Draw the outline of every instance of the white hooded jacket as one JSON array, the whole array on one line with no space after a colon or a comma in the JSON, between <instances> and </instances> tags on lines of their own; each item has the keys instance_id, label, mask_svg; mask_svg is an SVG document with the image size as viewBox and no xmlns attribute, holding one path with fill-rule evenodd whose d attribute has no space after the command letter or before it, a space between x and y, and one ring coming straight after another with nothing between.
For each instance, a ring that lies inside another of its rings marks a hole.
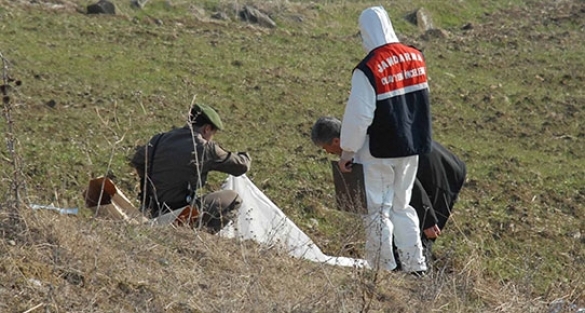
<instances>
[{"instance_id":1,"label":"white hooded jacket","mask_svg":"<svg viewBox=\"0 0 585 313\"><path fill-rule=\"evenodd\" d=\"M409 272L427 270L422 250L418 218L415 211L409 204L418 164L418 153L403 153L401 145L410 144L410 140L400 140L400 134L411 135L408 131L415 129L408 121L400 121L394 124L391 116L385 116L386 113L392 114L395 110L384 110L376 111L377 107L394 106L404 109L419 109L418 101L409 104L400 96L391 96L378 100L378 90L384 96L390 93L385 89L375 88L368 75L380 80L379 75L387 74L385 70L372 73L369 61L378 62L378 57L385 57L389 51L412 51L400 45L388 45L388 52L384 47L371 53L375 48L399 42L387 13L382 7L372 7L363 11L358 20L364 47L368 55L354 70L351 83L351 93L345 109L341 128L340 141L342 152L340 163L345 164L350 160L363 164L364 180L367 199L368 214L364 216L366 235L366 258L371 268L380 268L393 271L397 266L393 253L392 242L396 244L403 270ZM391 131L387 132L377 126L387 122L397 129L401 127L408 130L399 134ZM388 156L370 148L381 146L398 150L396 155ZM402 65L409 65L414 62L407 61L387 68L391 70L402 70ZM385 86L391 91L400 89L397 83L390 83ZM425 101L420 107L424 110L429 106ZM424 63L420 61L417 66L422 67ZM407 82L406 77L401 83Z\"/></svg>"},{"instance_id":2,"label":"white hooded jacket","mask_svg":"<svg viewBox=\"0 0 585 313\"><path fill-rule=\"evenodd\" d=\"M365 74L361 70L357 69L353 72L351 84L352 87L342 123L341 136L341 147L343 151L341 159L346 160L350 160L354 158L354 154L364 146L366 139L367 128L371 125L376 107L376 93ZM385 9L380 6L369 8L363 11L359 18L359 24L363 47L367 53L378 47L390 43L399 42L389 17Z\"/></svg>"}]
</instances>

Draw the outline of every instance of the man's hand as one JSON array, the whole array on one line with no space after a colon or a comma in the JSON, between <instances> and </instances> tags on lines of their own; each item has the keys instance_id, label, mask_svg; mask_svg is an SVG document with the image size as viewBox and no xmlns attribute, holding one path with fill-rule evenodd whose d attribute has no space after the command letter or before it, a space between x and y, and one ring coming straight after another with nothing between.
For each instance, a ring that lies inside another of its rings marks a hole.
<instances>
[{"instance_id":1,"label":"man's hand","mask_svg":"<svg viewBox=\"0 0 585 313\"><path fill-rule=\"evenodd\" d=\"M435 225L424 230L423 231L426 237L430 239L434 239L438 237L441 233L441 231L439 227L435 224Z\"/></svg>"},{"instance_id":2,"label":"man's hand","mask_svg":"<svg viewBox=\"0 0 585 313\"><path fill-rule=\"evenodd\" d=\"M348 173L352 171L352 160L344 160L342 159L338 161L338 165L342 173Z\"/></svg>"}]
</instances>

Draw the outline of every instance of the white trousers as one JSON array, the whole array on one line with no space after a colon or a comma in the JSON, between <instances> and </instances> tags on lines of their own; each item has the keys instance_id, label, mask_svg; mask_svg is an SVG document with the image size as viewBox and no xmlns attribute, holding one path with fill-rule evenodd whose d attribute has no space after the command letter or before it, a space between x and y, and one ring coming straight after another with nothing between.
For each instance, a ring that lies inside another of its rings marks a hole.
<instances>
[{"instance_id":1,"label":"white trousers","mask_svg":"<svg viewBox=\"0 0 585 313\"><path fill-rule=\"evenodd\" d=\"M366 233L366 258L370 266L375 269L393 270L397 267L393 252L393 238L404 272L423 271L427 269L420 235L419 222L416 212L409 204L411 199L412 189L416 175L418 164L418 155L401 158L383 159L374 158L368 155L361 155L359 162L364 165L364 173L368 213L364 218Z\"/></svg>"}]
</instances>

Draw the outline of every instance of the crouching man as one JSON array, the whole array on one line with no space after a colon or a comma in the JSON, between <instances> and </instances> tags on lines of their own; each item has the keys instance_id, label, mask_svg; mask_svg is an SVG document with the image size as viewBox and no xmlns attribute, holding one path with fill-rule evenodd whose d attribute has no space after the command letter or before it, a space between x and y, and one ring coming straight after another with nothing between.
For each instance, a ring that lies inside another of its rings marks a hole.
<instances>
[{"instance_id":1,"label":"crouching man","mask_svg":"<svg viewBox=\"0 0 585 313\"><path fill-rule=\"evenodd\" d=\"M241 205L242 201L238 194L231 190L221 190L200 196L196 194L197 190L205 186L209 172L216 171L238 176L245 174L250 168L252 158L245 152L234 153L224 149L212 140L217 131L223 129L222 121L214 109L204 104L198 104L191 107L187 124L183 127L153 136L146 145L137 147L131 163L139 175L141 184L141 192L139 196L143 212L153 218L180 208L190 205L197 208L200 214L200 222L207 230L213 233L218 231L229 222L229 213L238 209Z\"/></svg>"},{"instance_id":2,"label":"crouching man","mask_svg":"<svg viewBox=\"0 0 585 313\"><path fill-rule=\"evenodd\" d=\"M450 216L466 177L466 164L454 154L437 142L433 140L430 153L420 155L417 171L410 204L416 211L421 232L421 238L424 248L424 254L428 262L431 258L431 248L436 238L440 236ZM340 139L341 121L333 117L323 117L318 119L312 127L311 138L314 144L323 149L328 153L340 156L342 152L340 145ZM395 270L401 269L401 263L395 249L394 254L397 266Z\"/></svg>"}]
</instances>

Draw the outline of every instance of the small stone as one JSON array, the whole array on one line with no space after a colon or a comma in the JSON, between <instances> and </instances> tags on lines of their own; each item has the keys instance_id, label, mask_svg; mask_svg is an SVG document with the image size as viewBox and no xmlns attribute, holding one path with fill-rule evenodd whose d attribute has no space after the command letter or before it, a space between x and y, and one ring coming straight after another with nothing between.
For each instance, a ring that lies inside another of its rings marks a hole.
<instances>
[{"instance_id":1,"label":"small stone","mask_svg":"<svg viewBox=\"0 0 585 313\"><path fill-rule=\"evenodd\" d=\"M228 21L230 21L230 17L224 12L217 12L213 14L212 13L211 18L219 20Z\"/></svg>"},{"instance_id":2,"label":"small stone","mask_svg":"<svg viewBox=\"0 0 585 313\"><path fill-rule=\"evenodd\" d=\"M464 27L463 25L461 29L464 30L470 30L474 28L474 27L472 23L468 23L464 25Z\"/></svg>"},{"instance_id":3,"label":"small stone","mask_svg":"<svg viewBox=\"0 0 585 313\"><path fill-rule=\"evenodd\" d=\"M319 226L319 224L318 220L314 218L310 218L309 220L309 224L311 228L315 228Z\"/></svg>"},{"instance_id":4,"label":"small stone","mask_svg":"<svg viewBox=\"0 0 585 313\"><path fill-rule=\"evenodd\" d=\"M27 281L30 283L35 286L40 287L42 286L42 284L39 280L32 278L31 278Z\"/></svg>"},{"instance_id":5,"label":"small stone","mask_svg":"<svg viewBox=\"0 0 585 313\"><path fill-rule=\"evenodd\" d=\"M115 5L111 2L107 0L101 0L96 3L87 6L87 14L112 14L112 15L116 14L115 9Z\"/></svg>"},{"instance_id":6,"label":"small stone","mask_svg":"<svg viewBox=\"0 0 585 313\"><path fill-rule=\"evenodd\" d=\"M56 101L52 99L48 101L45 104L51 108L54 108L56 105Z\"/></svg>"}]
</instances>

